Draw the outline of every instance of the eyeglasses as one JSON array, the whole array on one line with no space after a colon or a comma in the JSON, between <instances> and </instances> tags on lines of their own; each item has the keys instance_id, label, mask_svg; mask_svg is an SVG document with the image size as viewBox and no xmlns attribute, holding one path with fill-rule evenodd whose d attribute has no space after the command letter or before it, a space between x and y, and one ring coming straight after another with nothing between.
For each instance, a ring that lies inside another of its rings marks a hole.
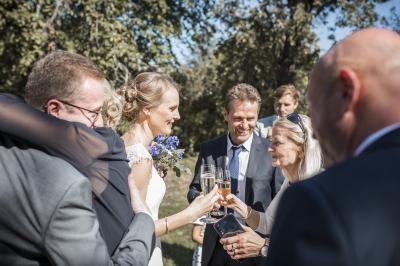
<instances>
[{"instance_id":1,"label":"eyeglasses","mask_svg":"<svg viewBox=\"0 0 400 266\"><path fill-rule=\"evenodd\" d=\"M307 136L306 132L305 127L299 114L295 113L290 113L286 118L286 119L295 124L298 125L303 133L305 141L307 140Z\"/></svg>"},{"instance_id":2,"label":"eyeglasses","mask_svg":"<svg viewBox=\"0 0 400 266\"><path fill-rule=\"evenodd\" d=\"M101 113L102 109L101 106L99 109L95 110L91 110L72 104L67 101L56 99L58 101L64 104L75 108L79 110L86 119L89 120L91 129L96 127L95 124ZM47 105L43 106L43 108L46 112L47 106ZM84 112L87 112L91 115L88 115Z\"/></svg>"}]
</instances>

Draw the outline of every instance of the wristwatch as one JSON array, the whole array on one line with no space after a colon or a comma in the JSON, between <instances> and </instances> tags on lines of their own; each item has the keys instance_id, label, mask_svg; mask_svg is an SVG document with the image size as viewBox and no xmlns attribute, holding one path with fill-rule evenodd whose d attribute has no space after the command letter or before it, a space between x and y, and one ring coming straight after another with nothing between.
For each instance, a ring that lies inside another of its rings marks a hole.
<instances>
[{"instance_id":1,"label":"wristwatch","mask_svg":"<svg viewBox=\"0 0 400 266\"><path fill-rule=\"evenodd\" d=\"M265 239L265 243L263 247L261 248L260 253L261 256L266 257L268 252L269 244L269 242L267 238Z\"/></svg>"}]
</instances>

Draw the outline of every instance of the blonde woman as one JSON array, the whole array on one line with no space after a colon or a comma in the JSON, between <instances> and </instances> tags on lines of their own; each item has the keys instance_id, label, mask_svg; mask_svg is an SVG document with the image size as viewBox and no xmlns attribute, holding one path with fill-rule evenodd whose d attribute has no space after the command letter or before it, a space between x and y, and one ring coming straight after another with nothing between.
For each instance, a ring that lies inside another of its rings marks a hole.
<instances>
[{"instance_id":1,"label":"blonde woman","mask_svg":"<svg viewBox=\"0 0 400 266\"><path fill-rule=\"evenodd\" d=\"M141 195L146 202L154 219L156 228L155 230L157 238L156 248L153 253L149 265L159 266L162 265L162 260L161 245L159 237L181 226L191 223L208 211L212 209L214 203L219 197L215 188L212 194L205 197L201 197L198 201L194 202L181 212L161 219L158 218L158 211L166 190L165 182L153 165L152 158L147 148L156 135L170 135L173 123L180 118L179 109L179 95L176 84L168 75L152 72L145 72L138 75L119 90L116 92L122 96L125 103L123 107L123 116L130 124L130 128L123 136L125 143L128 157L136 183Z\"/></svg>"},{"instance_id":2,"label":"blonde woman","mask_svg":"<svg viewBox=\"0 0 400 266\"><path fill-rule=\"evenodd\" d=\"M263 238L254 232L253 230L266 235L270 235L279 202L283 193L291 184L308 178L318 173L322 167L322 156L320 147L318 141L312 137L312 130L310 118L304 115L300 115L296 113L292 113L285 118L282 118L275 121L272 128L272 142L268 149L272 156L272 166L281 168L283 173L286 178L279 191L267 209L265 213L255 211L245 204L232 194L228 196L231 201L228 207L233 208L246 222L251 228L245 228L247 232L233 237L220 240L232 258L237 259L252 257L260 255L266 255L266 252L269 240Z\"/></svg>"}]
</instances>

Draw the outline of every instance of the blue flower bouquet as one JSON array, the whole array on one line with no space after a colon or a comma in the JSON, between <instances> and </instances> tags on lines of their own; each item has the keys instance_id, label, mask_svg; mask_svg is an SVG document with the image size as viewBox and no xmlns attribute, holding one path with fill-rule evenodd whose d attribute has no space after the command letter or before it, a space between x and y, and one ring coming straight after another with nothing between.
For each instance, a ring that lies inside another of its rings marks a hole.
<instances>
[{"instance_id":1,"label":"blue flower bouquet","mask_svg":"<svg viewBox=\"0 0 400 266\"><path fill-rule=\"evenodd\" d=\"M179 162L183 157L184 153L184 149L178 149L179 144L179 140L177 136L165 136L161 135L157 136L149 146L149 151L153 159L155 166L159 173L161 172L164 178L167 174L169 169L173 169L177 177L181 177L182 171L184 171L190 174L190 170Z\"/></svg>"}]
</instances>

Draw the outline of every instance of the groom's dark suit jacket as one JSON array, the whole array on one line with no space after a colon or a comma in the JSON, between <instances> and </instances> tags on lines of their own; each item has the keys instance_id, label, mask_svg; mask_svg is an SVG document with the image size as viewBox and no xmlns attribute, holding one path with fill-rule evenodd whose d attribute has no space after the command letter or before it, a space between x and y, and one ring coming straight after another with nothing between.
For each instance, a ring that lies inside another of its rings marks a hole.
<instances>
[{"instance_id":1,"label":"groom's dark suit jacket","mask_svg":"<svg viewBox=\"0 0 400 266\"><path fill-rule=\"evenodd\" d=\"M93 206L97 214L102 235L107 245L109 254L113 254L118 245L126 233L134 215L130 202L130 196L127 178L130 170L124 144L118 134L109 128L97 128L93 130L80 123L61 120L37 110L23 102L20 98L10 94L0 94L0 131L25 141L34 147L51 155L64 159L91 180L93 191Z\"/></svg>"},{"instance_id":2,"label":"groom's dark suit jacket","mask_svg":"<svg viewBox=\"0 0 400 266\"><path fill-rule=\"evenodd\" d=\"M245 203L258 211L265 211L274 196L279 189L284 179L280 171L272 167L271 156L267 150L269 144L268 140L253 134L253 139L250 152L246 175L245 196ZM199 195L201 190L200 183L200 164L213 164L224 169L227 152L227 134L223 136L203 142L200 147L200 153L196 165L194 178L189 188L188 197L189 202ZM209 265L213 255L215 250L219 249L218 256L224 255L224 260L234 264L234 263L225 252L221 253L221 247L218 236L211 225L207 225L205 232L202 253L202 265ZM248 259L239 265L261 265L263 261L262 257L255 259Z\"/></svg>"},{"instance_id":3,"label":"groom's dark suit jacket","mask_svg":"<svg viewBox=\"0 0 400 266\"><path fill-rule=\"evenodd\" d=\"M290 187L282 198L274 225L268 257L268 266L279 265L289 266L293 265L300 266L327 265L370 266L400 265L400 174L399 170L400 160L400 129L396 129L380 138L372 144L358 156L332 167L316 177L296 184Z\"/></svg>"}]
</instances>

